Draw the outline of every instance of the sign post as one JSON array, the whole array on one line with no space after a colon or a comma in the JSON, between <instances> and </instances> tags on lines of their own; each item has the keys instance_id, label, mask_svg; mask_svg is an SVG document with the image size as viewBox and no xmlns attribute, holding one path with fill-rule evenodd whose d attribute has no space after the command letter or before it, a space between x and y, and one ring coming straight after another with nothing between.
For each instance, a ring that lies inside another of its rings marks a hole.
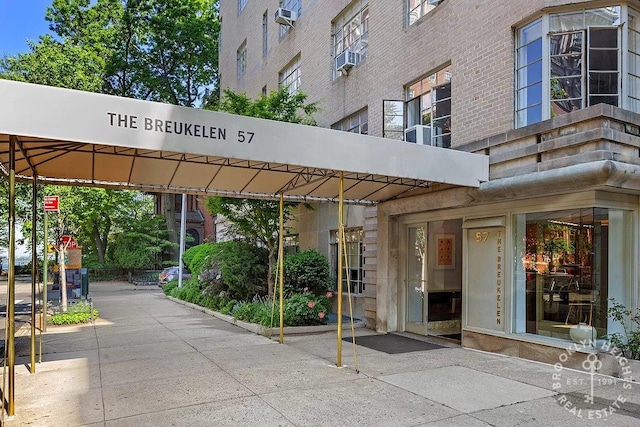
<instances>
[{"instance_id":1,"label":"sign post","mask_svg":"<svg viewBox=\"0 0 640 427\"><path fill-rule=\"evenodd\" d=\"M45 333L47 329L48 303L48 288L47 290L48 282L48 259L49 247L52 246L48 244L48 212L59 212L59 196L55 195L56 196L44 196L44 240L43 273L43 302L42 325L42 329Z\"/></svg>"}]
</instances>

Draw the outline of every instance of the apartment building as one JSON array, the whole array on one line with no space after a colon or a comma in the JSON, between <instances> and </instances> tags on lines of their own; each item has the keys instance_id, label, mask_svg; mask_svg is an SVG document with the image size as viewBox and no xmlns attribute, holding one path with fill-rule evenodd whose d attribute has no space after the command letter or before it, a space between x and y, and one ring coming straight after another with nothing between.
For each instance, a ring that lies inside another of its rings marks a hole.
<instances>
[{"instance_id":1,"label":"apartment building","mask_svg":"<svg viewBox=\"0 0 640 427\"><path fill-rule=\"evenodd\" d=\"M490 180L475 188L435 184L371 207L351 206L346 213L350 269L358 314L366 319L368 326L382 332L405 331L425 335L438 335L460 340L464 346L546 361L557 361L557 354L582 332L600 340L622 328L606 315L612 298L631 307L638 306L640 147L640 1L520 0L332 0L221 0L222 26L220 60L221 86L256 97L282 86L305 93L322 108L315 118L324 127L487 155L490 159ZM322 204L313 211L301 211L291 242L304 249L315 248L335 259L336 207Z\"/></svg>"}]
</instances>

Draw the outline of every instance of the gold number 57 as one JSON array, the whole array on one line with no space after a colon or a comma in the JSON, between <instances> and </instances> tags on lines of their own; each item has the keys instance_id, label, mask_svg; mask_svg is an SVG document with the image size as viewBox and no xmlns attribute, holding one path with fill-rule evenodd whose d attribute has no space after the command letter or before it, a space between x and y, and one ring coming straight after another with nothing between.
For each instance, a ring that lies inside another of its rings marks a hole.
<instances>
[{"instance_id":1,"label":"gold number 57","mask_svg":"<svg viewBox=\"0 0 640 427\"><path fill-rule=\"evenodd\" d=\"M484 232L477 232L475 236L476 236L475 239L476 242L486 242L488 238L490 233L486 231Z\"/></svg>"}]
</instances>

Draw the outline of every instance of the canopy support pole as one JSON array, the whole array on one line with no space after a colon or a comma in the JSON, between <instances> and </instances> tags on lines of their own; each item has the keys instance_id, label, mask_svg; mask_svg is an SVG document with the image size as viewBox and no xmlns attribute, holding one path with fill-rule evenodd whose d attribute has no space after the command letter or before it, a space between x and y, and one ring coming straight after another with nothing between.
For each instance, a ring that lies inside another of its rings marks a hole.
<instances>
[{"instance_id":1,"label":"canopy support pole","mask_svg":"<svg viewBox=\"0 0 640 427\"><path fill-rule=\"evenodd\" d=\"M30 373L35 374L36 352L36 298L36 286L38 273L37 250L37 177L34 172L32 186L32 240L31 244L32 248L32 269L31 304L31 320L30 353Z\"/></svg>"},{"instance_id":2,"label":"canopy support pole","mask_svg":"<svg viewBox=\"0 0 640 427\"><path fill-rule=\"evenodd\" d=\"M338 221L338 245L337 286L338 296L337 319L338 324L337 327L337 366L341 368L342 364L341 357L342 359L342 278L343 262L342 257L344 241L343 240L343 205L344 202L343 197L344 186L343 179L343 173L341 170L339 177L339 198Z\"/></svg>"},{"instance_id":3,"label":"canopy support pole","mask_svg":"<svg viewBox=\"0 0 640 427\"><path fill-rule=\"evenodd\" d=\"M278 251L279 285L279 316L280 321L279 336L279 343L284 343L284 279L283 281L284 266L284 197L282 193L280 194L279 211L279 234Z\"/></svg>"},{"instance_id":4,"label":"canopy support pole","mask_svg":"<svg viewBox=\"0 0 640 427\"><path fill-rule=\"evenodd\" d=\"M17 136L11 135L9 143L9 246L8 250L9 254L8 277L7 314L7 326L5 340L7 347L8 382L7 393L7 414L10 418L15 415L15 398L14 394L15 388L15 261L15 245L16 241L15 218L15 153L17 140Z\"/></svg>"}]
</instances>

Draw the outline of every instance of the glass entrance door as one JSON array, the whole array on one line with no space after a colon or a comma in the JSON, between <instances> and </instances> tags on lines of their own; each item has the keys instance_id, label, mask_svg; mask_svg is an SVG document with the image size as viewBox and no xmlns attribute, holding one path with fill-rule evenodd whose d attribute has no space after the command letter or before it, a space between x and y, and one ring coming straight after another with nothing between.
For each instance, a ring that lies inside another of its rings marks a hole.
<instances>
[{"instance_id":1,"label":"glass entrance door","mask_svg":"<svg viewBox=\"0 0 640 427\"><path fill-rule=\"evenodd\" d=\"M423 225L409 226L407 232L405 295L405 330L416 334L445 336L451 338L459 339L461 328L462 296L462 220L447 220L445 221L433 221Z\"/></svg>"},{"instance_id":2,"label":"glass entrance door","mask_svg":"<svg viewBox=\"0 0 640 427\"><path fill-rule=\"evenodd\" d=\"M406 296L406 320L405 327L406 331L424 335L426 335L426 318L425 295L426 286L427 260L426 253L427 249L425 236L426 226L409 227L408 232L407 263L407 271L406 288L405 292Z\"/></svg>"}]
</instances>

